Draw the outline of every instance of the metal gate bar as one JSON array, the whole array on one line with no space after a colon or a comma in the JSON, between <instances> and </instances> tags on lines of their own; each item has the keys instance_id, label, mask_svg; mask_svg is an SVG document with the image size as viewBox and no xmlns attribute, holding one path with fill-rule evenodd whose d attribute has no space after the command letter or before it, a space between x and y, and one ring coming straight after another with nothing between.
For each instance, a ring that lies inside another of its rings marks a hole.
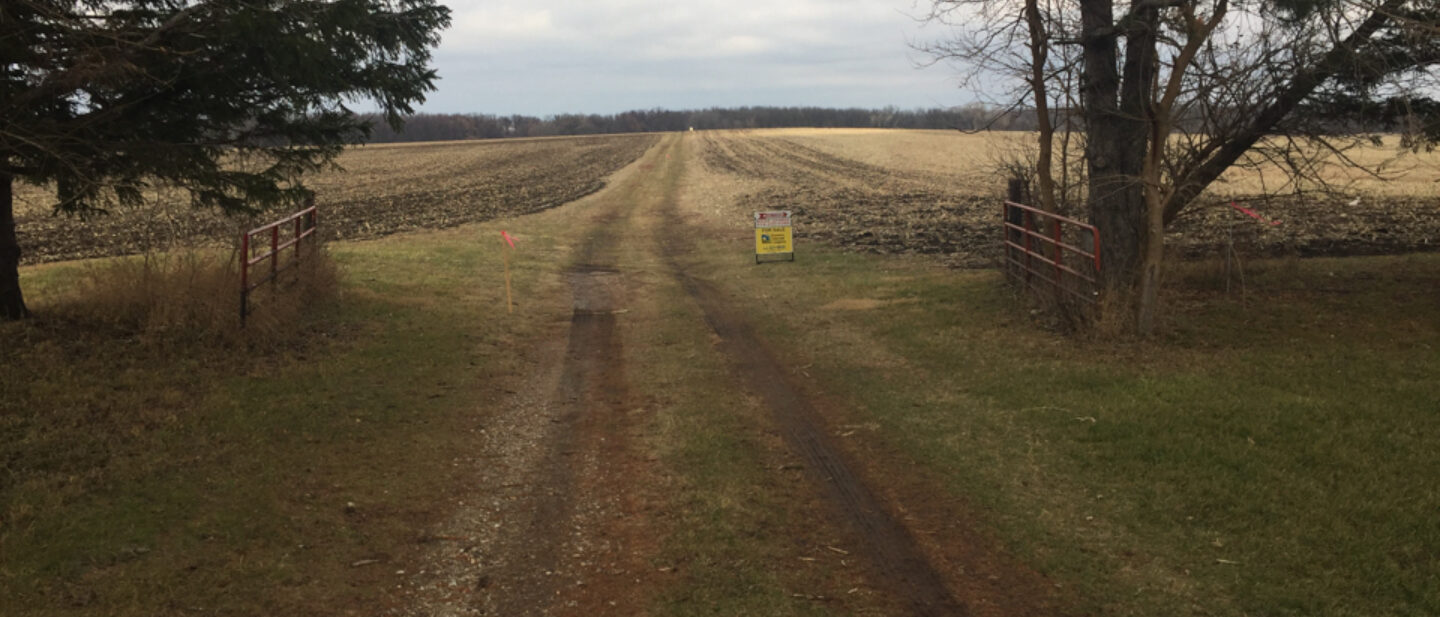
<instances>
[{"instance_id":1,"label":"metal gate bar","mask_svg":"<svg viewBox=\"0 0 1440 617\"><path fill-rule=\"evenodd\" d=\"M301 241L316 234L318 219L316 207L312 205L284 218L242 233L240 255L240 323L244 327L249 311L249 294L267 281L274 282L280 273L299 264L301 256ZM268 237L269 251L262 254L252 255L252 237ZM250 268L270 259L268 272L256 281L251 281ZM280 229L293 222L292 236L281 243ZM294 247L291 260L282 265L279 259L283 249Z\"/></svg>"},{"instance_id":2,"label":"metal gate bar","mask_svg":"<svg viewBox=\"0 0 1440 617\"><path fill-rule=\"evenodd\" d=\"M1003 207L1005 262L1007 277L1039 293L1052 290L1056 293L1063 292L1091 304L1096 301L1100 268L1100 237L1096 227L1074 219L1008 200ZM1074 243L1065 241L1067 236L1076 237Z\"/></svg>"}]
</instances>

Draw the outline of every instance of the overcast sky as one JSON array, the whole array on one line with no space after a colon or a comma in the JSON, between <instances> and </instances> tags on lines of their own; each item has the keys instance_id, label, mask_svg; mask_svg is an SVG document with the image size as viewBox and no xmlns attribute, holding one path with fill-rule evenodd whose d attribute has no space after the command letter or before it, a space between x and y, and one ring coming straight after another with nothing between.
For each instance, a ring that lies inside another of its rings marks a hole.
<instances>
[{"instance_id":1,"label":"overcast sky","mask_svg":"<svg viewBox=\"0 0 1440 617\"><path fill-rule=\"evenodd\" d=\"M607 113L646 108L687 109L749 105L930 108L963 104L972 99L956 86L955 72L942 66L915 68L922 59L908 44L940 34L935 28L924 29L910 17L924 10L912 0L448 0L454 22L434 57L441 80L422 108L422 112L550 115L560 113Z\"/></svg>"}]
</instances>

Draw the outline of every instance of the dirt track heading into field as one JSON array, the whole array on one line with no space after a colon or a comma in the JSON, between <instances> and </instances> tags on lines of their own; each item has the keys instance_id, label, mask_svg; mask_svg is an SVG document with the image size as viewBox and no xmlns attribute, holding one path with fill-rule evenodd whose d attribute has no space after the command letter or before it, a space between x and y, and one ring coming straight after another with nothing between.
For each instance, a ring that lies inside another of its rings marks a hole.
<instances>
[{"instance_id":1,"label":"dirt track heading into field","mask_svg":"<svg viewBox=\"0 0 1440 617\"><path fill-rule=\"evenodd\" d=\"M733 378L756 393L781 427L787 444L802 461L827 502L831 517L850 527L861 542L871 570L897 603L922 616L959 615L965 612L927 561L911 534L894 518L856 474L851 465L817 425L819 416L813 404L784 378L784 369L742 314L700 276L687 268L684 257L687 240L702 231L679 227L662 241L646 243L658 247L675 278L702 310L709 327L722 339L718 349L728 356ZM632 178L646 185L665 187L664 193L636 195L595 221L599 223L578 248L571 280L576 309L571 322L571 349L567 354L560 398L580 397L590 401L578 405L588 413L615 413L613 402L624 389L624 369L616 363L621 357L614 335L616 308L604 279L620 276L606 250L625 241L619 235L634 212L680 221L674 210L684 161L678 136L663 143L653 157L659 163L641 166L642 178ZM576 404L558 399L557 405ZM565 483L566 479L557 475L556 482Z\"/></svg>"},{"instance_id":2,"label":"dirt track heading into field","mask_svg":"<svg viewBox=\"0 0 1440 617\"><path fill-rule=\"evenodd\" d=\"M820 485L834 512L868 542L864 549L887 585L918 616L961 615L967 613L947 589L940 574L930 566L911 533L893 517L853 470L851 464L817 424L821 421L813 403L786 379L787 372L742 313L736 311L717 289L686 269L683 258L687 244L683 238L697 233L689 229L660 244L666 261L686 292L699 304L711 329L721 338L720 348L728 355L734 376L750 386L760 397L784 432L787 445L803 460L812 480ZM664 206L674 219L675 193L667 194Z\"/></svg>"},{"instance_id":3,"label":"dirt track heading into field","mask_svg":"<svg viewBox=\"0 0 1440 617\"><path fill-rule=\"evenodd\" d=\"M978 572L999 572L988 557L952 559L955 550L984 553L988 549L972 535L936 536L938 529L952 530L965 516L933 506L927 492L882 492L868 483L894 476L895 461L878 461L831 436L838 416L824 393L799 379L754 325L754 318L704 265L704 253L693 253L698 239L737 232L718 229L681 207L692 142L677 135L668 137L633 165L614 177L609 188L552 214L577 230L557 267L566 279L573 302L567 326L548 342L530 389L511 396L504 417L492 421L494 443L486 444L510 469L481 482L478 492L514 487L489 510L459 515L472 529L443 530L443 534L480 538L471 553L489 564L482 573L445 573L452 580L480 580L478 595L457 605L453 600L434 601L403 614L646 615L677 578L659 557L673 518L648 428L663 421L664 405L652 405L638 366L626 366L633 307L648 307L662 301L654 289L671 288L687 310L670 312L689 332L707 333L711 344L690 351L712 356L722 372L705 377L734 398L706 412L721 414L739 404L764 423L741 443L765 442L766 455L800 464L769 467L799 470L776 501L807 529L763 529L774 540L795 542L794 552L817 543L847 557L842 571L811 576L838 577L820 582L834 593L866 593L844 600L814 596L832 611L922 616L1035 615L1031 590L1014 576L988 577L1008 590L981 589L971 580ZM442 554L430 567L454 570ZM781 557L813 562L801 552ZM787 565L765 565L783 572Z\"/></svg>"}]
</instances>

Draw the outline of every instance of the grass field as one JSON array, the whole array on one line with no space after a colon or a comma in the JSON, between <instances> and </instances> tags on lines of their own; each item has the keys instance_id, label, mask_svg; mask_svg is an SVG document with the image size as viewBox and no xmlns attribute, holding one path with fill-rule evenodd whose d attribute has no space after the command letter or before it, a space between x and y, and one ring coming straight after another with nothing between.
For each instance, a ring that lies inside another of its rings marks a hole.
<instances>
[{"instance_id":1,"label":"grass field","mask_svg":"<svg viewBox=\"0 0 1440 617\"><path fill-rule=\"evenodd\" d=\"M916 150L951 133L784 132L674 135L587 200L543 213L329 246L341 274L337 301L308 315L295 342L263 348L137 330L96 317L70 295L88 266L71 262L28 267L22 273L38 321L0 326L0 590L6 615L301 614L433 614L413 600L437 554L496 560L450 537L445 521L518 499L510 480L491 485L501 416L537 406L525 401L564 356L577 254L599 250L622 280L626 307L613 315L626 393L616 394L630 437L610 467L632 475L595 480L631 503L632 518L599 508L601 519L643 521L645 529L601 534L596 546L635 547L633 585L564 586L559 597L619 601L619 614L888 615L904 609L825 508L751 387L735 381L714 330L672 268L713 285L773 348L799 390L814 398L826 433L860 464L860 476L903 513L934 566L979 615L1036 614L977 589L972 579L1030 571L1055 590L1056 615L1440 615L1440 527L1436 527L1440 383L1440 258L1432 254L1318 259L1245 257L1243 281L1211 258L1178 264L1169 272L1160 335L1147 341L1060 336L1045 329L993 271L950 269L941 255L861 254L841 231L801 239L796 263L753 266L748 212L796 198L816 220L845 221L848 198L944 208L946 166L916 162ZM515 234L515 316L506 315L498 230ZM498 573L481 569L448 592L466 598L503 593ZM1006 556L977 570L964 537ZM921 218L874 235L924 232ZM587 235L600 226L617 230L598 246ZM683 248L675 258L656 251L674 238ZM554 445L559 462L584 441ZM946 158L964 151L952 144L934 150Z\"/></svg>"},{"instance_id":2,"label":"grass field","mask_svg":"<svg viewBox=\"0 0 1440 617\"><path fill-rule=\"evenodd\" d=\"M1173 286L1167 339L1149 344L1061 340L1034 330L993 275L961 275L808 250L805 268L737 273L734 289L783 288L786 292L755 302L771 337L792 352L792 362L853 403L834 423L859 428L917 466L911 470L981 508L1014 549L1083 598L1081 615L1415 615L1440 611L1440 597L1429 582L1440 570L1433 553L1440 540L1431 515L1440 504L1427 486L1440 472L1440 459L1426 444L1440 434L1433 411L1440 392L1431 376L1440 368L1440 314L1428 299L1440 280L1440 261L1428 258L1254 263L1249 300L1222 292L1212 270L1186 276Z\"/></svg>"}]
</instances>

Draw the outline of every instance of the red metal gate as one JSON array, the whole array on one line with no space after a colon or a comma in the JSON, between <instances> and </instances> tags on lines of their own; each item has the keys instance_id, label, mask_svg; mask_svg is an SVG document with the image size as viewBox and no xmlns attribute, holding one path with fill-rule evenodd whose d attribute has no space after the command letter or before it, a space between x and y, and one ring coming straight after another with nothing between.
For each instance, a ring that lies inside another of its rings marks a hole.
<instances>
[{"instance_id":1,"label":"red metal gate","mask_svg":"<svg viewBox=\"0 0 1440 617\"><path fill-rule=\"evenodd\" d=\"M267 281L273 284L281 272L298 265L302 254L302 240L315 236L318 220L316 207L312 205L305 209L279 220L242 233L240 255L240 279L241 283L240 304L240 320L243 328L249 312L249 294ZM255 281L251 281L251 267L269 259L269 269ZM293 247L290 259L282 264L280 259L282 250ZM257 255L252 252L268 244L268 251ZM287 238L281 242L281 228L287 229ZM257 243L252 240L257 237L262 240Z\"/></svg>"},{"instance_id":2,"label":"red metal gate","mask_svg":"<svg viewBox=\"0 0 1440 617\"><path fill-rule=\"evenodd\" d=\"M1022 284L1036 293L1058 299L1065 295L1089 304L1094 304L1098 297L1098 278L1101 266L1099 233L1095 227L1077 220L1007 200L1003 212L1005 264L1007 278L1017 284Z\"/></svg>"}]
</instances>

